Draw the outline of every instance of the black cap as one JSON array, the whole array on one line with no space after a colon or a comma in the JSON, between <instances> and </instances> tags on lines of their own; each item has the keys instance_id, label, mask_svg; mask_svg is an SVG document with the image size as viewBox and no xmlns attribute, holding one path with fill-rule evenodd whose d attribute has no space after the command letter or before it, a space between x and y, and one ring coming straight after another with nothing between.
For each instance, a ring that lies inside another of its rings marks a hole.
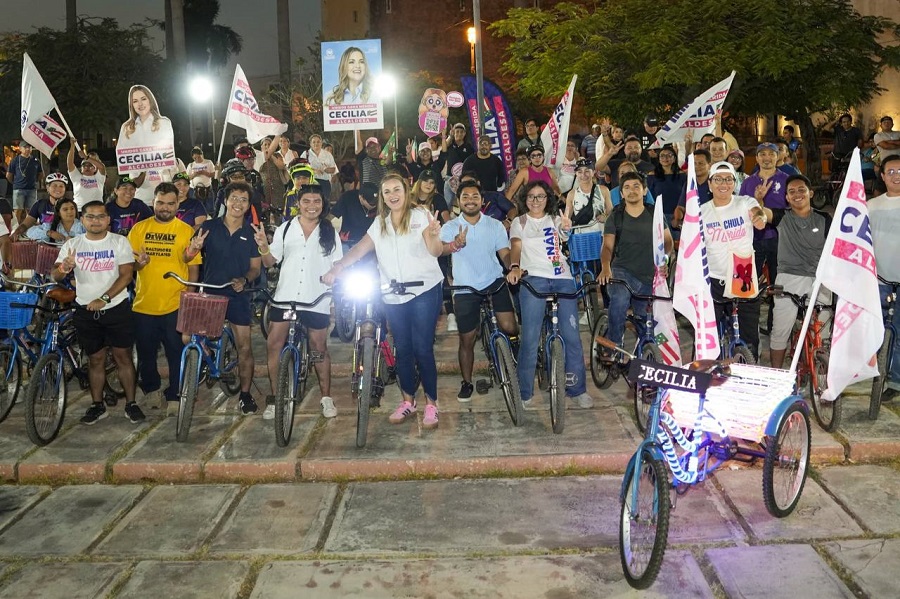
<instances>
[{"instance_id":1,"label":"black cap","mask_svg":"<svg viewBox=\"0 0 900 599\"><path fill-rule=\"evenodd\" d=\"M116 185L116 189L124 185L130 185L136 189L136 184L130 177L126 175L127 176L122 176L119 180Z\"/></svg>"},{"instance_id":2,"label":"black cap","mask_svg":"<svg viewBox=\"0 0 900 599\"><path fill-rule=\"evenodd\" d=\"M189 183L190 179L187 173L185 172L179 172L173 176L173 183L176 181L181 180L185 181Z\"/></svg>"},{"instance_id":3,"label":"black cap","mask_svg":"<svg viewBox=\"0 0 900 599\"><path fill-rule=\"evenodd\" d=\"M574 166L575 169L582 168L588 168L593 169L595 165L591 161L585 158L579 158L576 162Z\"/></svg>"},{"instance_id":4,"label":"black cap","mask_svg":"<svg viewBox=\"0 0 900 599\"><path fill-rule=\"evenodd\" d=\"M436 176L434 171L430 169L426 169L420 172L418 177L418 181L429 180L436 182Z\"/></svg>"},{"instance_id":5,"label":"black cap","mask_svg":"<svg viewBox=\"0 0 900 599\"><path fill-rule=\"evenodd\" d=\"M647 125L652 126L658 126L658 119L655 115L649 114L645 117L645 121Z\"/></svg>"},{"instance_id":6,"label":"black cap","mask_svg":"<svg viewBox=\"0 0 900 599\"><path fill-rule=\"evenodd\" d=\"M366 182L361 185L359 189L359 193L367 200L370 202L374 202L377 198L378 194L378 188L377 184L370 182Z\"/></svg>"}]
</instances>

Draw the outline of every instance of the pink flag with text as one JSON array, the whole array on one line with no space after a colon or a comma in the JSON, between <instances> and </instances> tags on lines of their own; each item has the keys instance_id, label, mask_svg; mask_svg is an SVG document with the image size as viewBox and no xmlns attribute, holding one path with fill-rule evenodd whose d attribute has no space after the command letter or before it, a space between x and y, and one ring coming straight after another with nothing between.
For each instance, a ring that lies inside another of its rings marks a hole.
<instances>
[{"instance_id":1,"label":"pink flag with text","mask_svg":"<svg viewBox=\"0 0 900 599\"><path fill-rule=\"evenodd\" d=\"M656 340L666 364L680 366L682 362L676 318L672 304L668 301L654 301L653 306L653 317L656 322L655 333ZM665 228L662 204L662 196L659 196L655 204L653 224L653 252L656 269L653 282L653 294L662 297L670 297L666 276L661 269L666 263L665 238L664 234Z\"/></svg>"}]
</instances>

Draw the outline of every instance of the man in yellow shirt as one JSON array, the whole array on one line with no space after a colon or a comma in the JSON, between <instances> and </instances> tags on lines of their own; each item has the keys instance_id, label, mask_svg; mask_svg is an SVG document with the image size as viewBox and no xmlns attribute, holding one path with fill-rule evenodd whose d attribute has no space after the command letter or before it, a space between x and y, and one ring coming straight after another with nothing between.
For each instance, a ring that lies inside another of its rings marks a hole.
<instances>
[{"instance_id":1,"label":"man in yellow shirt","mask_svg":"<svg viewBox=\"0 0 900 599\"><path fill-rule=\"evenodd\" d=\"M176 329L180 295L186 288L174 279L162 277L170 270L186 280L198 281L201 261L199 251L203 240L193 241L194 229L176 218L178 203L177 188L171 183L164 182L155 187L153 203L154 217L139 222L131 229L128 238L134 250L137 279L133 307L139 368L140 386L145 395L145 405L162 405L160 376L157 367L157 352L161 342L164 348L169 368L169 386L165 393L169 414L177 413L180 363L183 346L181 335Z\"/></svg>"}]
</instances>

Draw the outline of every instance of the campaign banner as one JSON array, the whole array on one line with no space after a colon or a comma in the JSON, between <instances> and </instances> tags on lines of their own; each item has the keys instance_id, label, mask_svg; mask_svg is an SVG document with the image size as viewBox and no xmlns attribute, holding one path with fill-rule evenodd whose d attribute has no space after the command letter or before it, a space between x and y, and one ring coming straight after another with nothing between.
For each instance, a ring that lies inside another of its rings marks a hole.
<instances>
[{"instance_id":1,"label":"campaign banner","mask_svg":"<svg viewBox=\"0 0 900 599\"><path fill-rule=\"evenodd\" d=\"M145 85L133 85L129 91L128 98L129 120L122 124L116 146L116 164L119 173L138 173L153 169L177 167L174 146L174 134L171 122L168 118L160 115L158 105L153 94Z\"/></svg>"},{"instance_id":2,"label":"campaign banner","mask_svg":"<svg viewBox=\"0 0 900 599\"><path fill-rule=\"evenodd\" d=\"M21 136L23 140L27 142L49 159L56 148L67 136L66 132L63 126L57 122L47 114L29 124L26 128L21 131Z\"/></svg>"},{"instance_id":3,"label":"campaign banner","mask_svg":"<svg viewBox=\"0 0 900 599\"><path fill-rule=\"evenodd\" d=\"M555 109L549 121L541 133L541 143L545 152L545 166L556 168L562 163L565 155L565 146L568 135L575 85L577 80L577 74L572 77L570 85Z\"/></svg>"},{"instance_id":4,"label":"campaign banner","mask_svg":"<svg viewBox=\"0 0 900 599\"><path fill-rule=\"evenodd\" d=\"M56 102L31 59L26 52L23 57L23 68L22 77L20 127L22 131L26 130L30 124L43 117L56 107Z\"/></svg>"},{"instance_id":5,"label":"campaign banner","mask_svg":"<svg viewBox=\"0 0 900 599\"><path fill-rule=\"evenodd\" d=\"M715 129L715 115L721 110L734 79L736 72L732 71L728 77L717 83L698 96L690 103L679 110L660 129L656 135L656 141L651 147L656 149L669 143L682 142L686 133L691 132L693 140L698 141L705 134L713 133Z\"/></svg>"},{"instance_id":6,"label":"campaign banner","mask_svg":"<svg viewBox=\"0 0 900 599\"><path fill-rule=\"evenodd\" d=\"M374 82L382 73L381 39L377 39L328 42L321 42L323 97L323 119L325 131L337 131L367 129L382 129L384 121L383 103Z\"/></svg>"},{"instance_id":7,"label":"campaign banner","mask_svg":"<svg viewBox=\"0 0 900 599\"><path fill-rule=\"evenodd\" d=\"M515 154L516 142L514 121L512 112L502 90L490 80L484 79L483 83L484 99L484 106L483 110L485 134L491 139L491 152L501 158L507 173L515 168ZM473 139L473 145L477 148L479 127L479 118L477 106L477 82L475 76L467 75L461 78L465 104L469 117Z\"/></svg>"},{"instance_id":8,"label":"campaign banner","mask_svg":"<svg viewBox=\"0 0 900 599\"><path fill-rule=\"evenodd\" d=\"M653 306L653 315L656 322L655 332L655 339L666 364L680 366L682 361L677 323L672 303L667 301L654 301ZM663 269L667 264L667 254L665 248L665 224L662 206L663 202L661 194L655 203L653 223L653 252L655 267L655 272L653 282L653 294L662 297L670 297L667 279Z\"/></svg>"},{"instance_id":9,"label":"campaign banner","mask_svg":"<svg viewBox=\"0 0 900 599\"><path fill-rule=\"evenodd\" d=\"M233 124L246 130L248 142L256 143L265 137L283 134L287 129L287 125L268 115L262 113L242 69L239 63L236 68L226 116L226 122Z\"/></svg>"}]
</instances>

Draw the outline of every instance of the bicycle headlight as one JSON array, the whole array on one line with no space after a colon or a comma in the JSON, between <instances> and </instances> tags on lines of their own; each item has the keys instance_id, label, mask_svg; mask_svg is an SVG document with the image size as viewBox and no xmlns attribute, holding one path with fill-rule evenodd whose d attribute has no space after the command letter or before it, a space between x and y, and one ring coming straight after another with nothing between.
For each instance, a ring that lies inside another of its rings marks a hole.
<instances>
[{"instance_id":1,"label":"bicycle headlight","mask_svg":"<svg viewBox=\"0 0 900 599\"><path fill-rule=\"evenodd\" d=\"M373 275L370 273L359 271L348 273L343 282L343 293L355 299L364 299L370 296L376 287L376 282Z\"/></svg>"}]
</instances>

